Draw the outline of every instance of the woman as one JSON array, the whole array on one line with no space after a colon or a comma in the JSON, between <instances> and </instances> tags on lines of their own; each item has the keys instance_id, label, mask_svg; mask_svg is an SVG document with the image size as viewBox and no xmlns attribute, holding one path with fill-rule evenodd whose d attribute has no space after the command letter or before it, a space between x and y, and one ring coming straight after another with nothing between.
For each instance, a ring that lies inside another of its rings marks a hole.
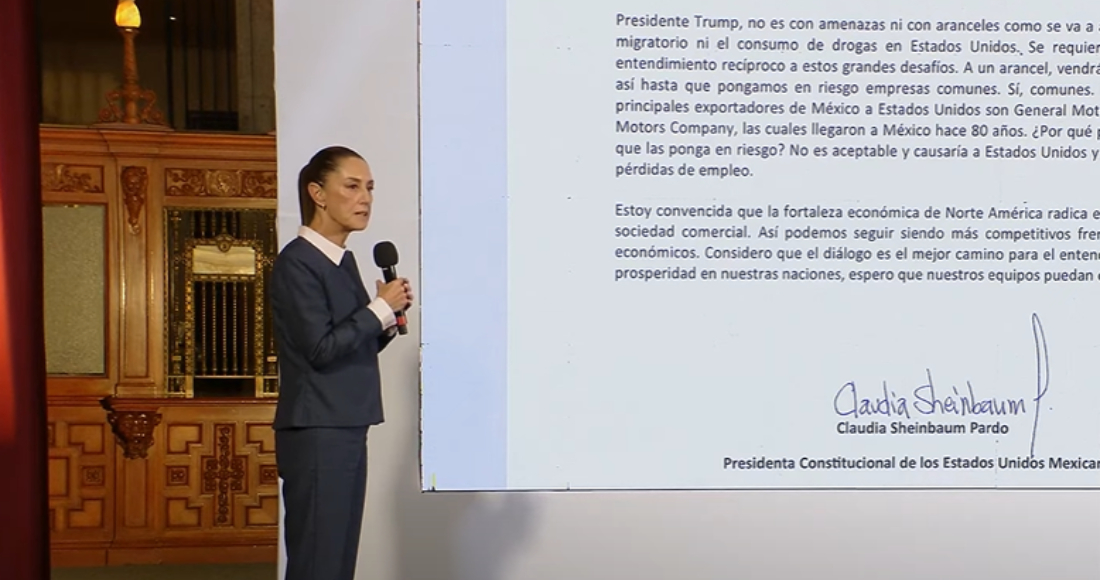
<instances>
[{"instance_id":1,"label":"woman","mask_svg":"<svg viewBox=\"0 0 1100 580\"><path fill-rule=\"evenodd\" d=\"M407 279L376 283L375 298L371 299L362 281L354 256L345 246L350 233L367 229L371 214L374 184L369 165L358 153L343 147L330 147L319 151L299 173L299 198L302 222L298 237L282 249L273 266L271 296L280 375L280 394L274 423L278 471L283 481L284 523L287 563L285 580L352 580L355 572L366 487L367 456L366 441L368 428L383 421L378 353L395 337L395 312L406 310L413 299Z\"/></svg>"}]
</instances>

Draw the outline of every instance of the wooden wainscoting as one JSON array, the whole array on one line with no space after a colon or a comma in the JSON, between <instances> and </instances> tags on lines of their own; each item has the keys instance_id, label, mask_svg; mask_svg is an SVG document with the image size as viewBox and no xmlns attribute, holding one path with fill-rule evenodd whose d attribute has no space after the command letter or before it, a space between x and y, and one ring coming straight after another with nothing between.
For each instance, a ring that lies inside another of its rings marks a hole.
<instances>
[{"instance_id":1,"label":"wooden wainscoting","mask_svg":"<svg viewBox=\"0 0 1100 580\"><path fill-rule=\"evenodd\" d=\"M82 565L104 564L114 535L116 450L115 440L103 409L97 406L91 407L50 405L48 419L48 480L50 529L55 562Z\"/></svg>"},{"instance_id":2,"label":"wooden wainscoting","mask_svg":"<svg viewBox=\"0 0 1100 580\"><path fill-rule=\"evenodd\" d=\"M132 443L120 448L116 471L118 499L115 539L107 563L193 562L218 561L257 562L275 561L278 520L278 476L275 464L272 402L256 400L221 402L206 400L182 400L171 402L126 399L113 401L111 417L122 437ZM153 427L151 445L145 450L140 424ZM127 434L127 421L139 424Z\"/></svg>"},{"instance_id":3,"label":"wooden wainscoting","mask_svg":"<svg viewBox=\"0 0 1100 580\"><path fill-rule=\"evenodd\" d=\"M276 560L279 503L272 423L275 403L264 400L153 399L111 398L96 406L52 405L49 410L49 470L50 512L54 565L59 567L162 563L269 562Z\"/></svg>"}]
</instances>

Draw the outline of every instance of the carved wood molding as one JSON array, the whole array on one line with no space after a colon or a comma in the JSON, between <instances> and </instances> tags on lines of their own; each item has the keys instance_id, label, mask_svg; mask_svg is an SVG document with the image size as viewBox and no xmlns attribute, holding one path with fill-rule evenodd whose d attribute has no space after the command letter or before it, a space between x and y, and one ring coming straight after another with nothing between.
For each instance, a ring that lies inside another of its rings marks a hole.
<instances>
[{"instance_id":1,"label":"carved wood molding","mask_svg":"<svg viewBox=\"0 0 1100 580\"><path fill-rule=\"evenodd\" d=\"M273 171L249 170L198 169L165 169L166 196L183 197L257 198L274 199L277 194L277 173Z\"/></svg>"},{"instance_id":2,"label":"carved wood molding","mask_svg":"<svg viewBox=\"0 0 1100 580\"><path fill-rule=\"evenodd\" d=\"M236 495L247 493L246 472L248 456L235 454L236 436L236 425L231 423L226 424L218 423L214 427L216 455L202 458L203 493L213 495L215 499L215 526L233 526L232 502Z\"/></svg>"},{"instance_id":3,"label":"carved wood molding","mask_svg":"<svg viewBox=\"0 0 1100 580\"><path fill-rule=\"evenodd\" d=\"M141 224L140 219L142 208L145 202L148 192L149 176L147 167L142 166L127 166L122 168L120 175L120 180L123 192L123 199L127 214L127 223L131 233L136 234L141 231Z\"/></svg>"},{"instance_id":4,"label":"carved wood molding","mask_svg":"<svg viewBox=\"0 0 1100 580\"><path fill-rule=\"evenodd\" d=\"M202 534L204 538L213 538L215 534L225 537L241 537L246 533L264 537L278 527L278 479L272 423L275 405L270 403L242 405L230 410L209 400L171 399L161 409L164 417L157 447L150 452L150 465L164 483L162 492L153 497L145 512L166 514L161 526L176 535Z\"/></svg>"},{"instance_id":5,"label":"carved wood molding","mask_svg":"<svg viewBox=\"0 0 1100 580\"><path fill-rule=\"evenodd\" d=\"M88 165L72 165L60 163L43 163L41 177L41 187L43 191L71 193L104 193L104 170L102 166Z\"/></svg>"},{"instance_id":6,"label":"carved wood molding","mask_svg":"<svg viewBox=\"0 0 1100 580\"><path fill-rule=\"evenodd\" d=\"M109 396L102 401L102 405L108 412L107 418L118 443L122 448L127 459L146 459L149 451L154 442L153 434L156 427L160 424L162 417L158 410L154 408L119 408L118 400Z\"/></svg>"}]
</instances>

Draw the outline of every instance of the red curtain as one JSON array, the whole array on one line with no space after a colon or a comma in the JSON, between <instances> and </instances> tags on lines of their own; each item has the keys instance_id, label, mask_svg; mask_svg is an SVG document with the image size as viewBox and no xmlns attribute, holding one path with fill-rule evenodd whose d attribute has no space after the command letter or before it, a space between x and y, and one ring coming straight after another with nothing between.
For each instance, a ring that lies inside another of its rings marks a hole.
<instances>
[{"instance_id":1,"label":"red curtain","mask_svg":"<svg viewBox=\"0 0 1100 580\"><path fill-rule=\"evenodd\" d=\"M34 0L0 0L0 578L7 580L48 580L50 576L46 461L47 447L43 310L43 264L38 125L40 101Z\"/></svg>"}]
</instances>

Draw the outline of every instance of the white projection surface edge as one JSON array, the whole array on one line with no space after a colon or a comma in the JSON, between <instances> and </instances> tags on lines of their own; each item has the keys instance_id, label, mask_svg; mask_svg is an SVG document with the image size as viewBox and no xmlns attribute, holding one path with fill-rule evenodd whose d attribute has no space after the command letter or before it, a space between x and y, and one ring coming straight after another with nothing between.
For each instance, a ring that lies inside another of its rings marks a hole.
<instances>
[{"instance_id":1,"label":"white projection surface edge","mask_svg":"<svg viewBox=\"0 0 1100 580\"><path fill-rule=\"evenodd\" d=\"M808 437L829 441L840 418L831 416L830 400L846 381L889 381L903 392L918 388L929 368L937 385L972 383L981 395L1031 397L1031 314L1039 313L1048 342L1050 385L1036 443L1036 457L1073 453L1057 435L1057 413L1089 404L1069 395L1095 364L1083 352L1091 309L1086 301L1059 302L1062 284L968 285L983 301L1000 304L1005 334L946 320L938 312L968 298L956 285L817 283L817 293L790 283L759 286L737 282L613 283L614 269L670 267L788 269L784 264L618 259L614 248L657 246L659 239L615 239L614 227L666 224L699 227L724 221L617 218L613 204L725 204L732 207L821 205L866 206L888 194L923 209L942 193L931 187L903 194L913 183L946 173L958 204L985 206L989 179L1010 203L1021 197L1016 175L1038 185L1028 204L1057 207L1048 197L1080 191L1083 162L1066 161L1060 181L1053 160L1014 160L933 160L733 158L754 171L752 180L609 179L616 166L632 163L713 163L715 159L619 158L617 143L750 143L744 138L615 134L615 121L669 122L669 115L615 114L617 101L720 100L718 95L618 93L615 81L644 75L615 68L616 58L676 56L676 52L617 50L617 38L673 33L696 40L702 30L620 30L616 14L750 19L883 20L1098 23L1093 5L1085 3L866 2L806 3L593 2L579 7L570 2L354 0L274 0L277 101L280 243L291 241L299 223L296 174L317 149L334 143L354 147L369 160L379 184L369 231L349 238L369 288L376 276L368 257L376 240L392 240L401 252L400 272L411 277L421 305L410 313L410 332L384 352L382 366L386 422L369 434L369 489L355 580L669 580L846 578L850 580L1095 579L1100 576L1100 507L1094 494L1056 491L901 490L842 492L811 489L775 491L421 492L421 448L427 486L435 472L438 489L504 489L586 483L575 469L542 479L533 461L568 470L579 439L613 466L622 484L625 461L605 452L609 446L631 451L625 484L639 488L669 481L668 458L712 447L692 484L746 485L746 473L720 469L723 457L752 457ZM520 323L539 312L516 310L532 290L521 280L510 303L502 303L522 255L508 251L504 226L554 230L531 260L548 268L539 295L556 320L542 329L548 364L519 382L508 383L508 356L530 368L532 337L504 338L509 313ZM553 50L589 56L564 70L506 50L506 14L529 21L528 9L540 10L543 26L518 29ZM536 178L505 171L506 160L520 170L543 154L546 203L584 205L516 223L501 200L515 200ZM752 420L761 413L772 418L764 432L719 445L679 434ZM1002 119L895 119L919 124L1088 127L1086 119L1008 118ZM525 85L541 67L550 98L524 98L508 105L504 69L528 64ZM729 102L838 101L815 90L822 81L867 83L875 77L820 74L808 95L720 95ZM1020 55L1019 62L1089 62L1090 54L1071 59L1051 53L1053 32L975 35L1025 46L1033 39L1046 45L1044 57ZM752 140L752 144L893 144L913 147L938 140L809 137ZM505 146L508 127L530 143L531 108L577 135L546 134L544 145ZM743 122L881 126L886 119L754 115ZM977 372L992 373L976 354L992 339L1004 348L998 385L978 382ZM820 335L846 303L840 287L865 299L809 350L801 333ZM804 48L810 33L798 32L799 50L771 55L734 52L723 59L811 60ZM1027 416L1007 418L1012 456L1026 455ZM666 349L630 344L644 317ZM820 40L886 40L886 34L837 29ZM829 51L819 58L839 62L902 59L885 53L846 55ZM1054 84L1054 75L990 79L996 86ZM852 187L884 170L895 176L882 193ZM710 35L711 39L784 39L776 30ZM552 380L560 392L542 392L548 418L531 412L536 388ZM592 364L625 359L624 348L637 349L630 361L602 371L592 391ZM799 405L824 425L815 431L789 415ZM517 452L533 453L509 479L505 461ZM996 104L1001 97L952 96L939 101ZM816 364L810 385L780 381ZM725 380L770 367L761 384ZM912 75L909 84L947 84L953 77ZM794 310L761 323L759 310L778 311L777 301ZM966 269L1037 269L1016 264L973 264ZM956 62L960 55L911 55L903 58ZM1021 384L1007 383L1005 365L1022 368ZM694 74L648 71L644 76L685 80ZM769 389L805 395L778 405ZM710 241L680 239L661 244L706 248ZM926 314L918 325L902 321L908 309ZM904 43L939 36L890 34ZM911 293L886 307L895 286ZM842 357L828 360L816 350L842 350ZM973 62L1012 62L987 53ZM740 353L717 337L750 345ZM1029 294L1026 310L1007 300ZM783 189L787 172L805 176ZM1040 182L1026 176L1041 170L1051 179ZM1096 33L1082 33L1072 39L1091 43ZM689 351L689 366L670 368ZM962 445L976 445L972 436L954 437ZM569 366L552 359L564 349ZM717 409L733 393L737 403ZM738 241L764 246L756 236ZM591 463L587 448L576 460ZM1092 437L1082 426L1082 446Z\"/></svg>"},{"instance_id":2,"label":"white projection surface edge","mask_svg":"<svg viewBox=\"0 0 1100 580\"><path fill-rule=\"evenodd\" d=\"M1100 133L1100 5L1084 2L725 2L714 0L630 2L465 0L463 10L433 2L422 5L423 486L439 490L815 488L1091 488L1100 483L1100 311L1092 306L1100 286L1100 202L1096 196ZM478 51L445 42L455 27L473 27L488 40ZM460 134L476 135L476 147L452 146ZM459 74L475 79L461 95L454 90Z\"/></svg>"}]
</instances>

